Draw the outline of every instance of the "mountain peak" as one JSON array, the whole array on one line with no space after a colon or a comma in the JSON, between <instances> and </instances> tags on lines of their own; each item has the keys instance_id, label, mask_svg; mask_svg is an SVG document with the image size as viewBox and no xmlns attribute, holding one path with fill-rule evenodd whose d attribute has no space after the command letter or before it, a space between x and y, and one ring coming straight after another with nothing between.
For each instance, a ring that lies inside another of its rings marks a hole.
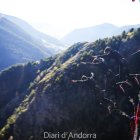
<instances>
[{"instance_id":1,"label":"mountain peak","mask_svg":"<svg viewBox=\"0 0 140 140\"><path fill-rule=\"evenodd\" d=\"M109 36L111 32L112 32L118 28L118 27L112 24L108 23L104 23L102 24L101 24L89 27L77 29L71 32L62 38L62 41L67 44L72 44L77 42L90 41L94 41L100 38L104 38Z\"/></svg>"},{"instance_id":2,"label":"mountain peak","mask_svg":"<svg viewBox=\"0 0 140 140\"><path fill-rule=\"evenodd\" d=\"M134 25L128 26L119 27L110 23L103 23L101 24L89 27L84 28L76 29L65 36L61 39L65 44L69 44L71 45L77 42L84 41L90 41L88 42L94 41L98 39L102 39L106 37L112 37L112 36L121 34L124 30L127 31L133 27L136 28L140 27L139 23L138 25Z\"/></svg>"},{"instance_id":3,"label":"mountain peak","mask_svg":"<svg viewBox=\"0 0 140 140\"><path fill-rule=\"evenodd\" d=\"M104 22L106 23L99 24L99 26L106 26L111 27L109 26L115 27L119 27L115 25L110 23ZM97 26L98 26L98 25L97 24Z\"/></svg>"},{"instance_id":4,"label":"mountain peak","mask_svg":"<svg viewBox=\"0 0 140 140\"><path fill-rule=\"evenodd\" d=\"M0 13L0 18L4 17L4 14Z\"/></svg>"}]
</instances>

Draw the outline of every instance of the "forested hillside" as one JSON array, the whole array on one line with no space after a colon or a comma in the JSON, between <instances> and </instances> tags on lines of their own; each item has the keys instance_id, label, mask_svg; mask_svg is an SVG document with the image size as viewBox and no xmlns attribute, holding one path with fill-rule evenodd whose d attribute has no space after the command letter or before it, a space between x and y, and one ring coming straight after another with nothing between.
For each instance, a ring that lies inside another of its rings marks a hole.
<instances>
[{"instance_id":1,"label":"forested hillside","mask_svg":"<svg viewBox=\"0 0 140 140\"><path fill-rule=\"evenodd\" d=\"M101 39L94 42L88 42L76 43L63 53L38 62L30 63L23 65L14 66L0 73L0 136L2 140L7 140L11 135L14 140L42 140L44 136L43 132L48 132L55 133L60 132L85 133L87 134L92 133L96 133L97 137L97 140L130 140L134 137L131 130L130 120L128 116L133 116L134 112L134 106L137 107L139 96L139 82L140 78L139 76L135 77L130 76L126 79L129 84L120 85L124 88L121 88L117 84L113 85L113 81L105 90L104 83L104 75L99 68L89 65L84 65L80 62L92 62L93 56L102 54L106 46L111 46L111 48L118 51L121 55L127 59L129 66L129 71L131 74L140 73L140 55L139 51L140 47L140 29L135 30L133 29L128 32L123 32L122 35ZM95 83L91 81L78 83L74 83L71 81L81 79L82 75L90 76L92 72L95 76ZM118 66L114 60L107 60L107 64L116 76L118 73ZM122 81L118 78L112 79L117 83ZM137 83L135 79L135 78L137 78Z\"/></svg>"}]
</instances>

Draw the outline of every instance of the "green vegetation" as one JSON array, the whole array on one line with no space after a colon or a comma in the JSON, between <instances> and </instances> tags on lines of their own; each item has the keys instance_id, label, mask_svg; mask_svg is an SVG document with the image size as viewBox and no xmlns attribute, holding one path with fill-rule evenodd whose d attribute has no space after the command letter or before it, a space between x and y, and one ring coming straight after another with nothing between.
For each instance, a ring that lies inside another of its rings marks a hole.
<instances>
[{"instance_id":1,"label":"green vegetation","mask_svg":"<svg viewBox=\"0 0 140 140\"><path fill-rule=\"evenodd\" d=\"M39 133L46 130L54 130L54 128L58 130L65 130L66 127L69 130L76 130L78 127L80 132L85 128L90 130L94 126L95 120L94 116L95 106L95 101L93 101L95 98L95 91L91 90L92 86L86 85L82 85L80 89L77 85L73 85L71 82L72 79L80 79L82 74L89 75L92 71L99 77L97 80L99 84L103 85L103 74L96 69L84 66L81 65L81 61L92 61L92 55L101 54L106 46L110 46L114 49L120 51L124 57L128 58L132 52L136 52L139 48L140 44L140 29L136 30L132 29L128 32L123 32L122 35L110 38L100 39L94 42L90 43L86 42L82 43L77 43L75 44L62 54L42 60L38 62L31 62L27 64L14 66L0 73L0 100L0 105L4 111L5 115L7 111L5 107L8 103L11 107L8 111L10 110L9 114L3 118L1 116L0 120L1 128L0 132L0 136L4 137L12 133L9 132L16 132L16 136L20 137L22 131L24 131L27 129L32 131L25 132L25 136L20 139L23 140L27 140L34 135L37 130L40 130ZM98 123L101 124L102 121L104 125L98 125L101 131L105 136L104 131L108 134L107 130L103 127L108 125L109 129L109 134L115 133L118 129L111 126L114 124L122 126L122 122L121 118L117 116L118 122L114 121L115 117L108 114L106 110L101 107L97 107L99 112L97 117L99 118ZM109 63L111 68L115 70L114 64L110 59ZM19 121L24 121L25 118L27 123L23 124L17 123ZM115 99L114 93L110 93L109 97ZM119 106L123 108L122 102L118 102ZM126 98L122 96L119 100ZM110 122L112 116L112 125ZM126 128L126 124L122 127ZM20 94L16 95L17 91ZM98 117L101 115L102 113L102 117ZM127 109L129 110L129 105ZM16 127L14 126L16 123ZM35 115L28 115L33 114Z\"/></svg>"}]
</instances>

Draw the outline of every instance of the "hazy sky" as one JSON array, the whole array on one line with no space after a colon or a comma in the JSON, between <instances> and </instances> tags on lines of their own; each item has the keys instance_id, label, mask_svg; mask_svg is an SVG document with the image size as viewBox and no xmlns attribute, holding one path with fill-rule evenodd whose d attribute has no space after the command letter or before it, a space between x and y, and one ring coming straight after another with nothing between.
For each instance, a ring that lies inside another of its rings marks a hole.
<instances>
[{"instance_id":1,"label":"hazy sky","mask_svg":"<svg viewBox=\"0 0 140 140\"><path fill-rule=\"evenodd\" d=\"M139 0L135 0L135 2L132 2L132 0L0 0L0 12L6 14L12 15L20 18L23 19L32 24L41 30L57 37L61 37L66 34L70 31L79 28L91 26L107 22L120 26L125 25L136 24L140 24L140 4Z\"/></svg>"}]
</instances>

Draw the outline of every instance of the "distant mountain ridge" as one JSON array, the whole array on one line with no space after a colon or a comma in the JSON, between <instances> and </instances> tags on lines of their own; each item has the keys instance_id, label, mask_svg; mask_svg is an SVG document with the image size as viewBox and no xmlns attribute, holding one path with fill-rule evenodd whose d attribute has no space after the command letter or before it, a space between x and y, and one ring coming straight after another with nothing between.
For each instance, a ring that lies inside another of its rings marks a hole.
<instances>
[{"instance_id":1,"label":"distant mountain ridge","mask_svg":"<svg viewBox=\"0 0 140 140\"><path fill-rule=\"evenodd\" d=\"M16 17L11 16L7 15L3 15L4 17L16 24L20 27L24 29L26 32L32 36L37 39L43 40L43 39L48 41L48 43L58 45L60 46L58 47L62 46L60 47L64 47L64 43L63 45L62 42L61 42L55 38L41 32L32 27L32 26L23 20Z\"/></svg>"},{"instance_id":2,"label":"distant mountain ridge","mask_svg":"<svg viewBox=\"0 0 140 140\"><path fill-rule=\"evenodd\" d=\"M54 38L50 36L44 34L36 30L31 26L27 23L15 17L9 16L2 14L0 14L0 70L1 70L10 66L14 64L21 63L38 60L46 57L51 56L65 49L63 44L61 44L61 42Z\"/></svg>"},{"instance_id":3,"label":"distant mountain ridge","mask_svg":"<svg viewBox=\"0 0 140 140\"><path fill-rule=\"evenodd\" d=\"M102 39L106 37L112 37L112 36L121 34L124 30L127 31L132 28L136 28L140 27L140 24L136 25L132 25L120 27L114 25L109 23L104 23L102 24L90 27L85 28L77 29L71 32L62 38L61 41L67 44L72 45L73 43L86 41L90 41L90 42L94 41L98 39Z\"/></svg>"},{"instance_id":4,"label":"distant mountain ridge","mask_svg":"<svg viewBox=\"0 0 140 140\"><path fill-rule=\"evenodd\" d=\"M124 31L128 32L131 28L135 28L136 29L140 27L140 24L135 24L137 25L128 25L120 27L116 30L111 33L110 36L111 36L114 35L112 36L118 35L122 33Z\"/></svg>"}]
</instances>

